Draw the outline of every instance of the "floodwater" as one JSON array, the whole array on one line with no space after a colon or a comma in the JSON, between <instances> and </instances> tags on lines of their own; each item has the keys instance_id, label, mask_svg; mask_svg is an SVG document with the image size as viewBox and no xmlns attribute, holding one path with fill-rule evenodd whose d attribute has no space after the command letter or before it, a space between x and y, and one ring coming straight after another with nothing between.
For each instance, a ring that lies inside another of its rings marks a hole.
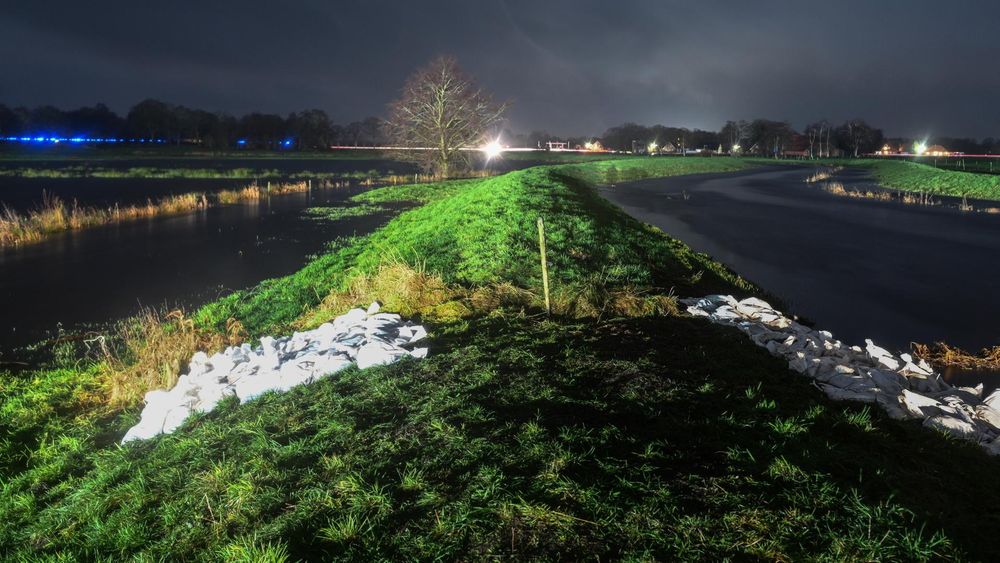
<instances>
[{"instance_id":1,"label":"floodwater","mask_svg":"<svg viewBox=\"0 0 1000 563\"><path fill-rule=\"evenodd\" d=\"M40 206L43 192L69 202L75 200L86 206L106 207L116 203L125 205L144 203L149 199L155 200L170 195L194 192L212 192L225 189L242 188L254 182L254 178L216 178L206 179L172 178L164 179L132 178L54 178L0 177L0 202L5 206L18 211L29 210ZM242 168L260 171L277 171L281 177L304 173L342 174L375 171L378 175L414 173L418 170L411 164L388 160L330 159L279 159L273 158L235 159L165 158L161 159L141 159L24 161L12 160L0 161L0 169L34 168L55 170L72 167L85 167L115 170L144 167L163 169L201 169L222 171ZM283 180L279 177L257 180L260 185Z\"/></svg>"},{"instance_id":2,"label":"floodwater","mask_svg":"<svg viewBox=\"0 0 1000 563\"><path fill-rule=\"evenodd\" d=\"M5 207L22 212L38 208L43 201L43 193L69 203L76 201L82 206L105 207L115 205L139 204L171 195L196 192L213 192L226 189L242 188L254 182L254 178L152 178L40 178L9 176L0 176L0 212ZM379 176L393 174L412 174L419 171L418 167L411 163L380 159L264 158L218 159L182 158L149 158L145 159L71 160L0 160L0 170L25 168L58 169L84 167L114 170L145 167L161 169L194 169L217 170L249 169L257 171L277 171L279 177L256 180L260 186L270 182L279 182L292 175L306 173L339 174L375 172ZM501 172L543 164L537 161L500 159L488 163L480 161L474 165L479 169L487 168ZM316 185L323 180L313 180Z\"/></svg>"},{"instance_id":3,"label":"floodwater","mask_svg":"<svg viewBox=\"0 0 1000 563\"><path fill-rule=\"evenodd\" d=\"M6 349L34 343L57 334L59 329L72 333L98 328L109 321L134 315L144 307L192 308L235 290L252 286L263 280L294 272L338 237L369 233L389 219L391 212L327 222L304 216L307 207L349 205L348 198L362 190L354 188L339 188L278 196L256 202L214 207L196 212L58 234L37 243L0 250L0 348Z\"/></svg>"},{"instance_id":4,"label":"floodwater","mask_svg":"<svg viewBox=\"0 0 1000 563\"><path fill-rule=\"evenodd\" d=\"M973 351L1000 343L1000 298L997 294L1000 267L1000 215L964 212L947 205L930 207L835 196L803 181L814 169L803 167L772 166L734 174L713 174L638 181L603 190L603 195L638 219L651 224L719 260L782 301L787 311L808 319L848 344L863 344L866 337L887 348L908 352L910 343L943 341ZM871 181L861 172L849 171L836 178L848 187L871 187ZM963 383L1000 378L992 373L961 373Z\"/></svg>"},{"instance_id":5,"label":"floodwater","mask_svg":"<svg viewBox=\"0 0 1000 563\"><path fill-rule=\"evenodd\" d=\"M136 314L144 307L165 308L184 307L189 310L237 289L249 288L263 280L293 273L336 238L372 232L406 205L387 205L389 212L363 217L350 217L331 222L303 216L307 207L352 205L348 200L362 187L321 189L275 197L257 202L218 206L190 213L57 234L39 242L11 248L0 248L0 364L13 350L65 332L73 334L104 327L109 322ZM43 192L88 206L137 203L175 193L210 191L248 185L248 179L228 180L83 178L59 179L0 177L0 208L30 209L41 204ZM28 167L87 166L117 169L144 166L164 168L246 168L276 170L284 173L377 171L381 174L415 172L413 165L384 160L312 159L168 159L85 161L0 161L0 167ZM532 166L538 163L522 160L490 164L498 171Z\"/></svg>"}]
</instances>

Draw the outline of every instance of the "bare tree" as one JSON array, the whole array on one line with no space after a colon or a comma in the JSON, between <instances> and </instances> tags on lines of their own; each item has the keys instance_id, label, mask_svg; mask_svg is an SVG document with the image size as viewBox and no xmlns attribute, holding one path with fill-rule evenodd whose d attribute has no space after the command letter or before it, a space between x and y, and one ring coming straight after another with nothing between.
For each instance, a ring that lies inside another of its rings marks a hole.
<instances>
[{"instance_id":1,"label":"bare tree","mask_svg":"<svg viewBox=\"0 0 1000 563\"><path fill-rule=\"evenodd\" d=\"M390 105L386 130L392 143L406 150L401 157L418 163L438 176L445 177L455 173L457 169L470 164L471 149L483 144L490 129L499 125L508 104L495 104L491 96L479 88L458 66L453 57L439 57L410 76L403 89L401 97Z\"/></svg>"},{"instance_id":2,"label":"bare tree","mask_svg":"<svg viewBox=\"0 0 1000 563\"><path fill-rule=\"evenodd\" d=\"M814 123L807 125L805 131L809 144L810 158L829 156L829 146L824 153L824 139L826 139L828 144L831 126L825 118Z\"/></svg>"},{"instance_id":3,"label":"bare tree","mask_svg":"<svg viewBox=\"0 0 1000 563\"><path fill-rule=\"evenodd\" d=\"M746 138L747 138L750 130L750 124L743 119L738 121L727 121L720 133L723 141L728 143L727 150L735 152L739 152L734 148L741 145Z\"/></svg>"}]
</instances>

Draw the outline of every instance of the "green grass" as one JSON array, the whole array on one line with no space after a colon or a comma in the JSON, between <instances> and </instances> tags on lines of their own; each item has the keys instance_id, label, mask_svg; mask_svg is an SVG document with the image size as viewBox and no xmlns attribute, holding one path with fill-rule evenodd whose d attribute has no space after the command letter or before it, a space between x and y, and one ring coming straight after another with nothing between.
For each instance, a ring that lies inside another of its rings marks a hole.
<instances>
[{"instance_id":1,"label":"green grass","mask_svg":"<svg viewBox=\"0 0 1000 563\"><path fill-rule=\"evenodd\" d=\"M353 368L324 381L240 405L230 400L211 413L192 418L175 434L122 448L112 444L137 417L137 409L109 413L93 406L100 393L99 370L64 358L58 367L0 378L0 460L0 548L10 559L393 560L433 559L672 560L871 560L990 559L999 549L996 474L1000 466L975 446L886 418L875 409L833 402L736 331L685 316L587 319L547 318L535 309L500 308L482 315L433 324L430 358L361 371ZM287 329L327 295L388 257L414 262L456 285L472 287L508 282L538 292L535 218L547 218L553 289L558 292L630 287L683 295L722 291L746 294L754 289L703 255L629 218L599 197L585 178L608 179L609 165L533 168L491 179L377 189L357 198L370 203L404 200L424 202L368 237L340 241L300 272L206 306L196 317L206 327L237 317L252 335ZM648 175L685 171L648 159Z\"/></svg>"},{"instance_id":2,"label":"green grass","mask_svg":"<svg viewBox=\"0 0 1000 563\"><path fill-rule=\"evenodd\" d=\"M981 199L1000 199L1000 176L985 175L959 171L943 170L924 164L905 161L867 161L863 165L872 169L874 175L880 185L894 189L960 197L964 196Z\"/></svg>"},{"instance_id":3,"label":"green grass","mask_svg":"<svg viewBox=\"0 0 1000 563\"><path fill-rule=\"evenodd\" d=\"M871 159L822 159L810 161L806 160L780 160L753 158L740 159L751 164L787 164L794 165L833 166L837 165L866 168L870 170L873 177L880 186L895 190L925 193L942 196L963 197L991 200L1000 200L1000 175L991 175L936 168L930 165L911 161Z\"/></svg>"},{"instance_id":4,"label":"green grass","mask_svg":"<svg viewBox=\"0 0 1000 563\"><path fill-rule=\"evenodd\" d=\"M604 153L567 152L538 150L530 151L518 151L504 152L501 157L503 160L536 162L541 163L549 163L553 164L587 162L625 158L631 158L630 155L624 155Z\"/></svg>"},{"instance_id":5,"label":"green grass","mask_svg":"<svg viewBox=\"0 0 1000 563\"><path fill-rule=\"evenodd\" d=\"M307 208L302 212L308 217L314 219L328 221L335 221L347 218L360 217L389 212L387 208L375 204L363 203L341 207L319 207Z\"/></svg>"}]
</instances>

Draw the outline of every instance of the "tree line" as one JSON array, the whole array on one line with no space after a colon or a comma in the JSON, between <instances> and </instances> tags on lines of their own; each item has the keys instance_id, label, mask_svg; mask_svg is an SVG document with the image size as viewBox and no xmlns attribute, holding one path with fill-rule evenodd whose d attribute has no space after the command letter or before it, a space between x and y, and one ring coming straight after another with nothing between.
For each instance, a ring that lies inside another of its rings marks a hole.
<instances>
[{"instance_id":1,"label":"tree line","mask_svg":"<svg viewBox=\"0 0 1000 563\"><path fill-rule=\"evenodd\" d=\"M668 142L677 150L706 150L774 157L792 152L814 158L838 156L858 156L874 153L887 146L894 152L901 148L908 151L916 140L929 145L942 145L950 151L971 154L1000 154L1000 139L989 137L982 139L947 137L932 137L928 139L915 139L899 137L886 137L881 129L868 124L864 119L849 119L837 125L825 119L808 124L799 132L787 122L764 119L727 121L720 131L716 132L659 125L645 126L634 123L627 123L610 128L599 138L604 147L613 150L629 151L634 149L645 150L654 142L661 148Z\"/></svg>"},{"instance_id":2,"label":"tree line","mask_svg":"<svg viewBox=\"0 0 1000 563\"><path fill-rule=\"evenodd\" d=\"M33 108L0 106L0 136L45 136L161 139L172 144L195 143L210 149L223 149L236 147L317 149L332 146L378 146L386 144L392 131L380 117L370 117L345 124L335 123L324 110L314 109L282 115L256 112L238 116L222 112L212 112L149 99L136 104L123 117L102 104L65 111L49 104ZM727 121L718 132L660 125L647 126L631 122L612 127L596 138L607 149L622 151L645 151L652 142L663 148L669 144L676 151L694 150L732 152L762 156L779 156L793 151L813 157L852 156L872 153L887 145L893 150L911 147L915 139L888 136L862 119L852 119L836 125L825 119L810 123L799 132L786 121L756 119ZM545 148L547 141L561 141L580 148L596 137L565 137L538 130L523 134L504 129L501 137L508 146ZM1000 154L1000 138L989 137L982 139L947 137L933 137L926 140L928 145L941 145L952 151L970 154Z\"/></svg>"},{"instance_id":3,"label":"tree line","mask_svg":"<svg viewBox=\"0 0 1000 563\"><path fill-rule=\"evenodd\" d=\"M185 107L148 98L133 106L124 117L102 104L70 110L64 110L48 105L33 108L0 106L0 136L83 136L93 138L127 138L160 139L172 144L195 143L214 150L242 146L250 148L275 148L282 147L308 149L325 148L334 145L359 146L377 146L385 143L383 123L379 117L370 117L343 125L335 123L324 110L314 109L291 113L286 116L255 112L239 116Z\"/></svg>"}]
</instances>

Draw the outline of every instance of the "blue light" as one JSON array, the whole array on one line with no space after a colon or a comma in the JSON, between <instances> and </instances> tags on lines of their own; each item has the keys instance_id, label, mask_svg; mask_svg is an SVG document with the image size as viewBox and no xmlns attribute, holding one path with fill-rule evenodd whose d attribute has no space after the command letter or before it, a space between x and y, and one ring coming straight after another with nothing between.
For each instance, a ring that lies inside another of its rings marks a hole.
<instances>
[{"instance_id":1,"label":"blue light","mask_svg":"<svg viewBox=\"0 0 1000 563\"><path fill-rule=\"evenodd\" d=\"M290 139L286 139L280 144L284 147L290 147L292 144L294 142Z\"/></svg>"},{"instance_id":2,"label":"blue light","mask_svg":"<svg viewBox=\"0 0 1000 563\"><path fill-rule=\"evenodd\" d=\"M38 136L0 136L0 142L27 143L36 144L85 143L165 143L165 139L127 138L110 138L75 136L53 136L40 135Z\"/></svg>"},{"instance_id":3,"label":"blue light","mask_svg":"<svg viewBox=\"0 0 1000 563\"><path fill-rule=\"evenodd\" d=\"M238 139L237 141L237 145L243 146L247 144L247 143L246 139Z\"/></svg>"}]
</instances>

